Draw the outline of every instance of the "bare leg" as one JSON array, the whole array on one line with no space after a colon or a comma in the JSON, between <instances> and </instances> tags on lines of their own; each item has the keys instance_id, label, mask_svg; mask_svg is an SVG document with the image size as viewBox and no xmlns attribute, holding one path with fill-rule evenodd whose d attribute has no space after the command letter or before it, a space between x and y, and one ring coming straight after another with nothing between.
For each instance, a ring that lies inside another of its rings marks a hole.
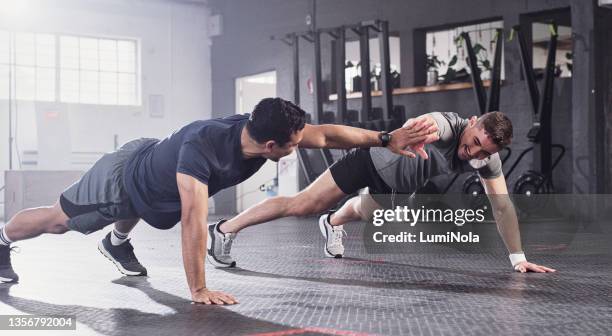
<instances>
[{"instance_id":1,"label":"bare leg","mask_svg":"<svg viewBox=\"0 0 612 336\"><path fill-rule=\"evenodd\" d=\"M299 193L293 196L287 197L280 196L267 199L249 208L230 220L224 223L220 226L220 230L225 233L231 232L236 233L248 226L254 225L280 218L290 216L305 216L319 213L330 208L346 195L342 191L336 184L329 170L328 169L308 187Z\"/></svg>"},{"instance_id":2,"label":"bare leg","mask_svg":"<svg viewBox=\"0 0 612 336\"><path fill-rule=\"evenodd\" d=\"M359 220L369 221L371 215L375 209L380 207L368 193L356 196L350 199L337 211L331 216L330 223L333 226L343 225L348 222Z\"/></svg>"},{"instance_id":3,"label":"bare leg","mask_svg":"<svg viewBox=\"0 0 612 336\"><path fill-rule=\"evenodd\" d=\"M36 237L44 233L63 234L69 230L67 223L69 218L62 210L58 201L52 206L26 209L19 212L9 220L6 226L6 234L13 242Z\"/></svg>"}]
</instances>

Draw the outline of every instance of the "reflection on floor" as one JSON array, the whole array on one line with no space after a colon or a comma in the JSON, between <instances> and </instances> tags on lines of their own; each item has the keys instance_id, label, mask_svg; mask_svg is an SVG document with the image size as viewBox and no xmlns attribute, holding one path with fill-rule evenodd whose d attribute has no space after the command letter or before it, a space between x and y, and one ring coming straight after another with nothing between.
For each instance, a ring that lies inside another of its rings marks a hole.
<instances>
[{"instance_id":1,"label":"reflection on floor","mask_svg":"<svg viewBox=\"0 0 612 336\"><path fill-rule=\"evenodd\" d=\"M14 266L23 280L17 285L0 285L0 314L77 315L77 331L40 332L35 335L202 335L241 334L282 335L328 334L337 335L462 335L535 334L539 335L586 334L608 334L612 328L612 228L608 222L559 230L551 222L524 228L524 244L530 260L559 269L557 274L513 274L494 225L481 229L481 242L477 244L404 244L397 254L368 254L363 247L364 224L357 223L345 226L349 236L345 240L347 259L323 258L323 242L314 218L282 220L247 229L240 234L233 248L239 268L232 270L218 270L207 266L208 285L235 295L242 303L228 307L191 305L181 263L180 230L158 231L141 222L132 236L137 255L149 271L149 278L123 277L96 249L97 242L107 230L85 237L74 232L61 236L46 236L19 243L22 252L13 255Z\"/></svg>"}]
</instances>

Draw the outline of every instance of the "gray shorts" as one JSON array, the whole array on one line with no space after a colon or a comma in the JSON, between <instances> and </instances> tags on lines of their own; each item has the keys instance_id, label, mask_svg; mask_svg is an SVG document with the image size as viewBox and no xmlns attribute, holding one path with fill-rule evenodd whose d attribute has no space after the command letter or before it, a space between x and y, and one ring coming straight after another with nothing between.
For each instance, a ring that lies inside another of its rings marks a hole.
<instances>
[{"instance_id":1,"label":"gray shorts","mask_svg":"<svg viewBox=\"0 0 612 336\"><path fill-rule=\"evenodd\" d=\"M60 196L60 204L65 214L69 217L68 226L72 230L87 234L97 231L119 220L132 219L138 218L131 204L123 183L124 165L141 146L157 140L143 138L127 142L116 151L106 154L95 163L92 168L83 175L81 179L66 189Z\"/></svg>"}]
</instances>

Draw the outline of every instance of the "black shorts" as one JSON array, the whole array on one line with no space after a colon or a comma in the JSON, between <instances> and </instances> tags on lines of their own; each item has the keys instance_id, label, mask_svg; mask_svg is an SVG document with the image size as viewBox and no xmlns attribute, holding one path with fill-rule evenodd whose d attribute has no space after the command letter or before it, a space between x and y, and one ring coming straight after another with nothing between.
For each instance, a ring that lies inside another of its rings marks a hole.
<instances>
[{"instance_id":1,"label":"black shorts","mask_svg":"<svg viewBox=\"0 0 612 336\"><path fill-rule=\"evenodd\" d=\"M356 149L351 151L336 162L329 168L333 178L340 189L346 194L352 194L363 188L368 187L368 192L377 203L382 207L392 209L397 205L409 202L412 194L397 193L384 182L378 173L370 156L369 149Z\"/></svg>"},{"instance_id":2,"label":"black shorts","mask_svg":"<svg viewBox=\"0 0 612 336\"><path fill-rule=\"evenodd\" d=\"M368 187L371 194L391 194L392 190L382 179L377 172L372 160L368 149L359 149L352 150L337 161L329 168L333 178L340 189L346 194L352 194L363 188Z\"/></svg>"},{"instance_id":3,"label":"black shorts","mask_svg":"<svg viewBox=\"0 0 612 336\"><path fill-rule=\"evenodd\" d=\"M87 234L97 231L119 220L130 219L135 219L139 218L134 210L123 184L123 166L141 146L149 143L152 139L137 139L127 143L116 151L106 154L94 164L92 168L83 175L81 179L66 189L60 196L60 204L65 214L69 217L68 226L72 230Z\"/></svg>"}]
</instances>

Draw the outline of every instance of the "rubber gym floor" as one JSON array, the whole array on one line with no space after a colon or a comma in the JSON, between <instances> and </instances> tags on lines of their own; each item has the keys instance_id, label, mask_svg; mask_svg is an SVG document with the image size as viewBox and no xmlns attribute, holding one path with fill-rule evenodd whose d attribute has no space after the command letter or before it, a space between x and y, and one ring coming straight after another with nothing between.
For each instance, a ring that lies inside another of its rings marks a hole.
<instances>
[{"instance_id":1,"label":"rubber gym floor","mask_svg":"<svg viewBox=\"0 0 612 336\"><path fill-rule=\"evenodd\" d=\"M234 294L241 302L233 306L208 306L191 304L182 267L179 228L160 232L141 222L132 234L136 254L149 271L149 277L123 277L96 249L97 242L108 229L88 236L72 233L61 236L48 235L19 243L20 251L12 256L14 267L21 277L20 284L0 284L0 314L77 315L77 331L29 332L38 335L310 335L607 335L612 334L612 262L610 225L594 223L587 225L575 224L574 230L556 230L555 223L539 223L537 238L524 234L523 241L529 260L558 269L556 274L522 274L512 272L504 249L492 223L484 231L488 232L474 248L455 248L440 244L408 245L402 254L367 254L363 245L364 222L346 225L346 257L342 259L323 258L323 241L314 218L301 219L285 219L246 229L238 237L232 250L239 267L231 270L214 269L207 264L207 280L209 287Z\"/></svg>"}]
</instances>

